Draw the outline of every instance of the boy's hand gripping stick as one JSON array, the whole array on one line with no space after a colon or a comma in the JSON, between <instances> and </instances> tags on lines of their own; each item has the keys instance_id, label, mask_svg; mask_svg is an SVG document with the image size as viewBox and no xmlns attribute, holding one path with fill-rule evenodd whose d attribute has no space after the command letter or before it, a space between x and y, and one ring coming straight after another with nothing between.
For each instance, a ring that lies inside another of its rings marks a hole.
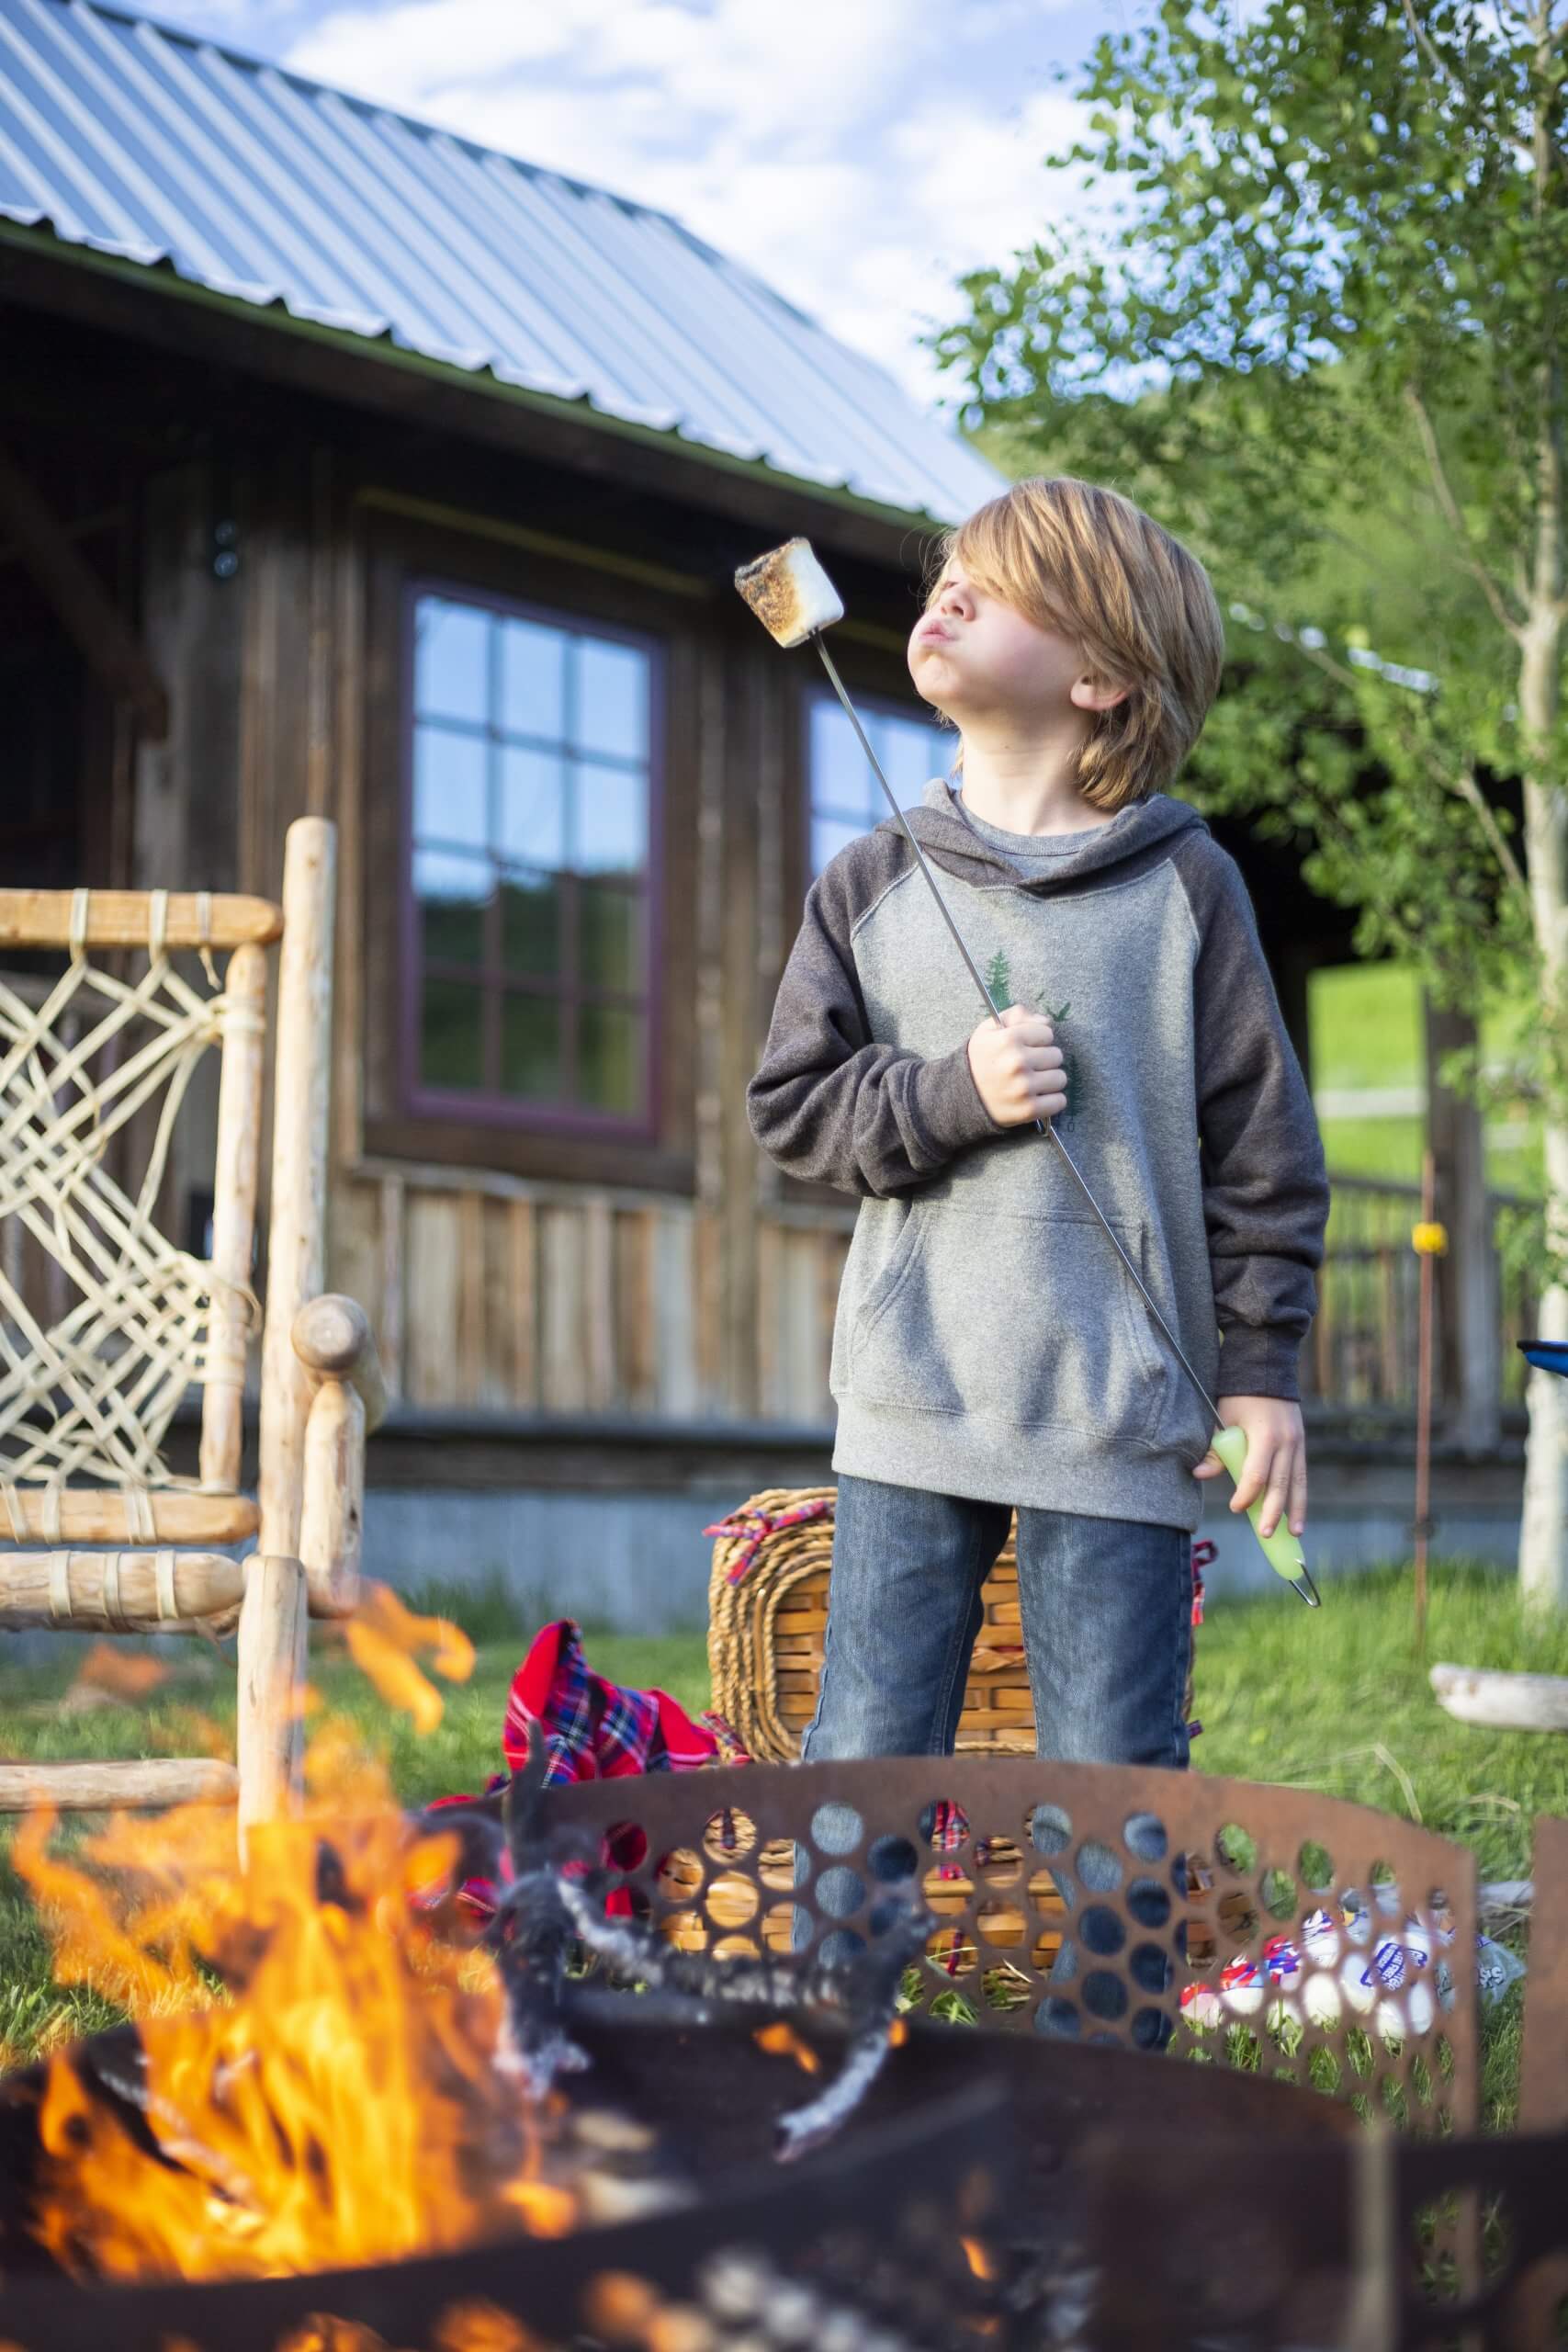
<instances>
[{"instance_id":1,"label":"boy's hand gripping stick","mask_svg":"<svg viewBox=\"0 0 1568 2352\"><path fill-rule=\"evenodd\" d=\"M824 643L821 631L844 616L843 604L805 538L795 538L735 571L737 591L780 645L787 650L813 641L830 681L989 1013L999 1021L1001 1012L960 932L931 867L890 786ZM1218 1409L1067 1148L1052 1125L1036 1121L1037 1131L1049 1136L1180 1366L1204 1405L1214 1429L1210 1445L1238 1486L1245 1465L1247 1444L1239 1426L1220 1427ZM1248 1506L1247 1515L1269 1564L1314 1608L1321 1605L1300 1544L1283 1521L1267 1539L1260 1532L1261 1498Z\"/></svg>"}]
</instances>

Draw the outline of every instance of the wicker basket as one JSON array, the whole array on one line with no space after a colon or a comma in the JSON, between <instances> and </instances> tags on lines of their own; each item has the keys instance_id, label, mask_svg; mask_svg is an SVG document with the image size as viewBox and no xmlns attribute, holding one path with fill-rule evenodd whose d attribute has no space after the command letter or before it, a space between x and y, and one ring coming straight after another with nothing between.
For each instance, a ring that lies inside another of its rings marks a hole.
<instances>
[{"instance_id":1,"label":"wicker basket","mask_svg":"<svg viewBox=\"0 0 1568 2352\"><path fill-rule=\"evenodd\" d=\"M708 1645L714 1708L728 1720L755 1759L771 1761L794 1759L815 1709L822 1666L833 1535L834 1487L761 1490L734 1513L716 1540L710 1585ZM958 1750L1011 1755L1034 1753L1034 1719L1022 1648L1013 1524L983 1589L984 1621L973 1655L958 1730ZM813 1514L788 1525L769 1524L804 1507Z\"/></svg>"}]
</instances>

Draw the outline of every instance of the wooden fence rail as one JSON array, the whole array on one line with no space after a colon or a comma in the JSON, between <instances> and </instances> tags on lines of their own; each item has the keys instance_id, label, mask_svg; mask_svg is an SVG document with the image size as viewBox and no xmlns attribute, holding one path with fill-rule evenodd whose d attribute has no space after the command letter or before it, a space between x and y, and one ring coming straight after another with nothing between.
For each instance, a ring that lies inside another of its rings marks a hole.
<instances>
[{"instance_id":1,"label":"wooden fence rail","mask_svg":"<svg viewBox=\"0 0 1568 2352\"><path fill-rule=\"evenodd\" d=\"M1303 1357L1303 1390L1325 1405L1415 1413L1419 1261L1411 1245L1411 1231L1420 1214L1419 1186L1361 1177L1335 1176L1324 1266L1319 1276L1319 1304L1311 1341ZM1514 1343L1532 1328L1535 1301L1529 1283L1504 1265L1498 1280L1503 1401L1509 1405L1522 1401L1526 1368ZM1435 1346L1439 1363L1443 1357L1444 1286L1439 1279L1436 1306ZM1489 1194L1490 1225L1495 1236L1499 1214L1517 1204L1512 1193Z\"/></svg>"}]
</instances>

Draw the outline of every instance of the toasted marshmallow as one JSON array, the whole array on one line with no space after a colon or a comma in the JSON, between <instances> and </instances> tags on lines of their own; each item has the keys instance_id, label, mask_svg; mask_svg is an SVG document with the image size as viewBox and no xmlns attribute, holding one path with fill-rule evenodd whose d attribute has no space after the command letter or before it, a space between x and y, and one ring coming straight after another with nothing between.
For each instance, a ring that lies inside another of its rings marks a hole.
<instances>
[{"instance_id":1,"label":"toasted marshmallow","mask_svg":"<svg viewBox=\"0 0 1568 2352\"><path fill-rule=\"evenodd\" d=\"M797 537L736 570L734 585L779 645L791 649L843 617L844 606L806 538Z\"/></svg>"}]
</instances>

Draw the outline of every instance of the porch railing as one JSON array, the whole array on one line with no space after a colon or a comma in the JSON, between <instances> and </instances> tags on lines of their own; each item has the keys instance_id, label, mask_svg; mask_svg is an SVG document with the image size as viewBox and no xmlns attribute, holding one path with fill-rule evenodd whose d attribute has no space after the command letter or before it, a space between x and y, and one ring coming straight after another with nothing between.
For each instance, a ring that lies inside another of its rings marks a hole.
<instances>
[{"instance_id":1,"label":"porch railing","mask_svg":"<svg viewBox=\"0 0 1568 2352\"><path fill-rule=\"evenodd\" d=\"M1416 1398L1419 1261L1411 1246L1411 1230L1420 1214L1420 1190L1414 1184L1353 1176L1333 1176L1332 1201L1314 1332L1302 1358L1303 1393L1325 1406L1414 1416ZM1526 1367L1514 1343L1532 1329L1535 1302L1530 1284L1505 1266L1498 1281L1503 1403L1522 1402ZM1446 1284L1440 1260L1435 1300L1434 1358L1440 1397ZM1512 1193L1489 1193L1489 1229L1495 1234L1498 1213L1516 1203Z\"/></svg>"}]
</instances>

